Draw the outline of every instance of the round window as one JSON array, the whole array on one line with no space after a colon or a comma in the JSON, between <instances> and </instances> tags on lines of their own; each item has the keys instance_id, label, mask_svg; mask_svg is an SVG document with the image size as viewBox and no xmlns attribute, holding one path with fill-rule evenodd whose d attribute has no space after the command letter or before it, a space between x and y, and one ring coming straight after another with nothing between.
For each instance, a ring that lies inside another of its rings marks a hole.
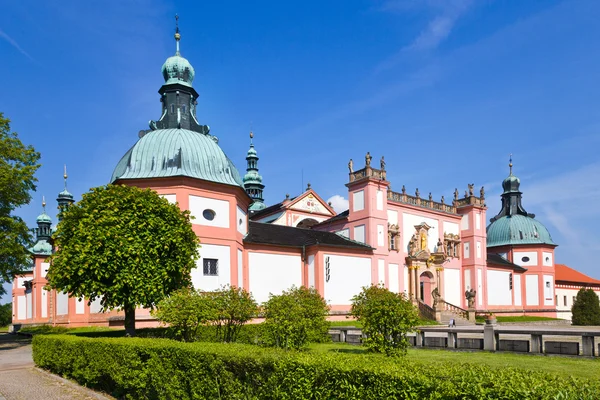
<instances>
[{"instance_id":1,"label":"round window","mask_svg":"<svg viewBox=\"0 0 600 400\"><path fill-rule=\"evenodd\" d=\"M243 223L243 221L240 217L239 222L240 227Z\"/></svg>"},{"instance_id":2,"label":"round window","mask_svg":"<svg viewBox=\"0 0 600 400\"><path fill-rule=\"evenodd\" d=\"M530 258L526 256L524 257L522 257L522 262L529 262L530 260Z\"/></svg>"},{"instance_id":3,"label":"round window","mask_svg":"<svg viewBox=\"0 0 600 400\"><path fill-rule=\"evenodd\" d=\"M205 209L202 214L205 219L209 221L212 221L215 217L216 213L212 210L208 209Z\"/></svg>"}]
</instances>

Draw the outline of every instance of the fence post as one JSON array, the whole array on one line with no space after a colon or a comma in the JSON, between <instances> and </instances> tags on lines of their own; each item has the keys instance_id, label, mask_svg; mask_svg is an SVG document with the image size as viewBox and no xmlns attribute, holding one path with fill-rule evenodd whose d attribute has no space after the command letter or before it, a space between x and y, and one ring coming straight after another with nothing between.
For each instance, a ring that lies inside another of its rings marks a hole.
<instances>
[{"instance_id":1,"label":"fence post","mask_svg":"<svg viewBox=\"0 0 600 400\"><path fill-rule=\"evenodd\" d=\"M484 325L484 350L491 351L496 351L496 336L494 330L494 326L492 325Z\"/></svg>"},{"instance_id":2,"label":"fence post","mask_svg":"<svg viewBox=\"0 0 600 400\"><path fill-rule=\"evenodd\" d=\"M583 355L586 356L594 356L594 336L582 336L582 345Z\"/></svg>"},{"instance_id":3,"label":"fence post","mask_svg":"<svg viewBox=\"0 0 600 400\"><path fill-rule=\"evenodd\" d=\"M448 334L448 338L447 347L450 348L456 348L457 346L457 333L453 331L449 331Z\"/></svg>"},{"instance_id":4,"label":"fence post","mask_svg":"<svg viewBox=\"0 0 600 400\"><path fill-rule=\"evenodd\" d=\"M534 353L543 353L543 346L542 335L540 334L531 334L531 352Z\"/></svg>"}]
</instances>

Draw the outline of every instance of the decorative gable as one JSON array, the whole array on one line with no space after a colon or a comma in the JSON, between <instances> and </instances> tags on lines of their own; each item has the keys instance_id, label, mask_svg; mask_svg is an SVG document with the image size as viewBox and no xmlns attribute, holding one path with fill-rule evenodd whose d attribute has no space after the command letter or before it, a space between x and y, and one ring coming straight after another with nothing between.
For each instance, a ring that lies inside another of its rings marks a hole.
<instances>
[{"instance_id":1,"label":"decorative gable","mask_svg":"<svg viewBox=\"0 0 600 400\"><path fill-rule=\"evenodd\" d=\"M289 209L294 210L302 211L310 213L326 215L327 216L334 216L335 212L315 193L311 189L302 195L297 198L289 207Z\"/></svg>"}]
</instances>

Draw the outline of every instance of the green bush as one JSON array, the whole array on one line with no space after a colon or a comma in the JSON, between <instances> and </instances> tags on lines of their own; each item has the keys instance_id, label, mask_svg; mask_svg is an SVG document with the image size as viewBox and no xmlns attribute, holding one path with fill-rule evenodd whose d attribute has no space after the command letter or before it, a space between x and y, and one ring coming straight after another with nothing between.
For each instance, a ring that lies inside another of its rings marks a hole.
<instances>
[{"instance_id":1,"label":"green bush","mask_svg":"<svg viewBox=\"0 0 600 400\"><path fill-rule=\"evenodd\" d=\"M227 285L220 290L208 294L212 299L212 304L215 315L214 319L211 321L217 328L216 332L218 340L225 342L234 342L242 327L246 323L258 314L258 305L251 294L245 289Z\"/></svg>"},{"instance_id":2,"label":"green bush","mask_svg":"<svg viewBox=\"0 0 600 400\"><path fill-rule=\"evenodd\" d=\"M578 292L574 303L572 307L572 325L600 325L600 301L598 296L592 288L581 288Z\"/></svg>"},{"instance_id":3,"label":"green bush","mask_svg":"<svg viewBox=\"0 0 600 400\"><path fill-rule=\"evenodd\" d=\"M159 302L156 309L152 310L151 314L164 325L168 325L173 337L185 341L191 341L196 340L198 327L216 318L216 313L214 310L212 298L187 288L183 288L174 292L168 297Z\"/></svg>"},{"instance_id":4,"label":"green bush","mask_svg":"<svg viewBox=\"0 0 600 400\"><path fill-rule=\"evenodd\" d=\"M12 323L12 303L6 303L8 304L0 305L0 327L6 326Z\"/></svg>"},{"instance_id":5,"label":"green bush","mask_svg":"<svg viewBox=\"0 0 600 400\"><path fill-rule=\"evenodd\" d=\"M327 334L330 325L327 319L329 308L319 293L313 288L309 289L305 287L293 287L279 295L270 295L269 300L263 304L263 311L265 320L263 324L265 344L286 349L301 349L306 347L309 342L323 341Z\"/></svg>"},{"instance_id":6,"label":"green bush","mask_svg":"<svg viewBox=\"0 0 600 400\"><path fill-rule=\"evenodd\" d=\"M407 333L414 331L419 322L418 312L410 300L402 293L398 294L390 291L384 287L372 285L364 288L359 294L353 297L352 302L351 315L363 324L362 332L367 336L363 340L363 345L370 350L392 356L405 354L409 344Z\"/></svg>"},{"instance_id":7,"label":"green bush","mask_svg":"<svg viewBox=\"0 0 600 400\"><path fill-rule=\"evenodd\" d=\"M152 311L152 315L165 325L169 326L167 335L171 338L186 341L193 341L197 339L199 330L201 326L215 325L214 333L217 340L225 342L233 342L244 324L256 316L259 307L250 293L243 289L227 285L218 290L207 292L196 291L189 289L182 289L177 291L157 304L157 308Z\"/></svg>"},{"instance_id":8,"label":"green bush","mask_svg":"<svg viewBox=\"0 0 600 400\"><path fill-rule=\"evenodd\" d=\"M378 355L298 352L236 344L206 343L184 343L168 340L133 338L86 338L69 335L40 335L33 338L33 359L39 367L75 380L83 385L109 393L118 398L141 399L385 399L596 399L600 390L599 381L560 377L552 374L514 368L495 369L479 365L437 362L432 365L405 360L401 363Z\"/></svg>"}]
</instances>

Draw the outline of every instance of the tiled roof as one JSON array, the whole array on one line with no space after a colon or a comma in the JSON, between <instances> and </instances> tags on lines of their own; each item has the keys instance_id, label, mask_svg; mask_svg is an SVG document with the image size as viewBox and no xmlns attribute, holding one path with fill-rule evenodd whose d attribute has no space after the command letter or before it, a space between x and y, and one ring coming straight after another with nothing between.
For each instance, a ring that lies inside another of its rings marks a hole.
<instances>
[{"instance_id":1,"label":"tiled roof","mask_svg":"<svg viewBox=\"0 0 600 400\"><path fill-rule=\"evenodd\" d=\"M555 264L555 279L558 284L559 281L573 283L578 283L594 285L600 285L600 281L592 278L563 264Z\"/></svg>"},{"instance_id":2,"label":"tiled roof","mask_svg":"<svg viewBox=\"0 0 600 400\"><path fill-rule=\"evenodd\" d=\"M300 248L304 246L321 245L327 246L351 248L367 250L372 250L373 248L366 244L351 240L331 232L318 231L310 229L299 228L273 224L250 221L248 234L244 239L244 243L251 243L273 245L277 245L289 247L296 247Z\"/></svg>"},{"instance_id":3,"label":"tiled roof","mask_svg":"<svg viewBox=\"0 0 600 400\"><path fill-rule=\"evenodd\" d=\"M515 271L520 272L524 272L528 269L523 267L509 261L500 255L495 253L487 253L487 263L497 267L509 268Z\"/></svg>"},{"instance_id":4,"label":"tiled roof","mask_svg":"<svg viewBox=\"0 0 600 400\"><path fill-rule=\"evenodd\" d=\"M253 220L263 217L278 211L282 209L283 207L283 202L281 202L267 207L261 210L255 212L250 215L250 219Z\"/></svg>"}]
</instances>

